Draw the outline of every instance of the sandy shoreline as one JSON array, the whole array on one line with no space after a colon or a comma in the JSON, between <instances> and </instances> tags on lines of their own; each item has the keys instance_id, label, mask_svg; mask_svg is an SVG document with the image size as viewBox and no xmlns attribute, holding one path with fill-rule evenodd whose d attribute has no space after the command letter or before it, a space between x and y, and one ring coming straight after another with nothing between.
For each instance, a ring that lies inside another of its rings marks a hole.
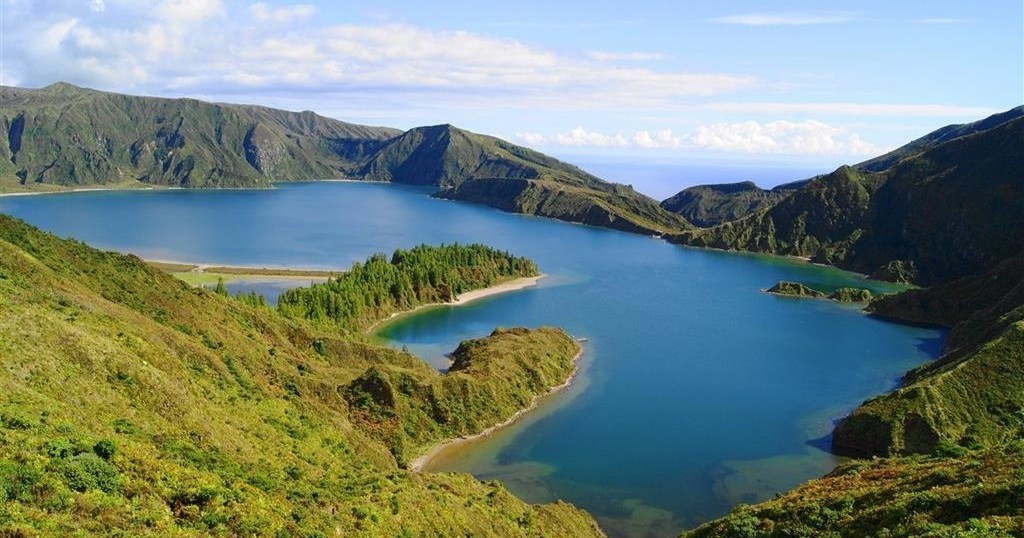
<instances>
[{"instance_id":1,"label":"sandy shoreline","mask_svg":"<svg viewBox=\"0 0 1024 538\"><path fill-rule=\"evenodd\" d=\"M394 313L384 319L377 321L365 330L365 334L371 334L383 326L399 317L406 316L423 309L438 306L458 306L487 297L504 293L523 289L536 285L538 281L547 275L541 274L536 276L519 278L486 288L471 291L460 294L451 302L443 302L430 303L418 306L412 309Z\"/></svg>"},{"instance_id":2,"label":"sandy shoreline","mask_svg":"<svg viewBox=\"0 0 1024 538\"><path fill-rule=\"evenodd\" d=\"M184 187L173 187L169 186L165 187L149 186L144 187L128 186L123 187L89 187L66 189L62 189L31 191L24 191L6 192L0 193L0 197L11 197L62 194L89 192L139 191L170 190L184 190Z\"/></svg>"},{"instance_id":3,"label":"sandy shoreline","mask_svg":"<svg viewBox=\"0 0 1024 538\"><path fill-rule=\"evenodd\" d=\"M408 466L409 470L415 473L423 472L424 467L436 456L450 447L488 437L495 432L512 424L529 412L535 410L543 399L569 387L575 379L579 371L581 358L584 351L582 344L580 344L580 349L572 360L574 366L568 377L563 383L551 387L545 392L534 396L528 406L521 409L504 421L489 427L477 433L447 440L433 446L429 451L413 460Z\"/></svg>"},{"instance_id":4,"label":"sandy shoreline","mask_svg":"<svg viewBox=\"0 0 1024 538\"><path fill-rule=\"evenodd\" d=\"M224 274L252 276L269 276L285 278L306 278L311 276L324 279L328 277L344 274L344 270L320 269L267 265L253 266L224 264L220 263L201 263L177 260L144 258L145 263L164 269L159 266L180 266L181 270L171 272L186 272Z\"/></svg>"}]
</instances>

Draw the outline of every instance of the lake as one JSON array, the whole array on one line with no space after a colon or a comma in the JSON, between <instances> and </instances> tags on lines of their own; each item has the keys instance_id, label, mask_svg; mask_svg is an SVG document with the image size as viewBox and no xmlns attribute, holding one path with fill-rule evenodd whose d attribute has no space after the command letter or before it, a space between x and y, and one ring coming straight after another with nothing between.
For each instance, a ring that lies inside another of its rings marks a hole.
<instances>
[{"instance_id":1,"label":"lake","mask_svg":"<svg viewBox=\"0 0 1024 538\"><path fill-rule=\"evenodd\" d=\"M0 210L58 234L149 258L214 264L338 269L373 254L423 243L480 242L533 258L547 276L535 287L455 307L433 308L383 326L381 337L413 351L440 368L460 340L486 335L496 326L558 325L586 341L581 375L570 389L550 398L541 409L489 439L445 452L429 468L470 472L483 479L498 479L527 501L568 500L590 510L612 536L667 536L723 513L738 502L754 502L829 471L837 460L822 450L833 422L866 398L893 388L902 373L938 354L942 344L942 332L882 322L836 302L776 297L760 292L780 280L795 280L825 287L852 285L883 291L893 286L863 281L858 275L789 259L684 248L653 238L501 212L490 208L429 198L429 190L394 185L326 182L289 184L270 190L100 192L0 198Z\"/></svg>"}]
</instances>

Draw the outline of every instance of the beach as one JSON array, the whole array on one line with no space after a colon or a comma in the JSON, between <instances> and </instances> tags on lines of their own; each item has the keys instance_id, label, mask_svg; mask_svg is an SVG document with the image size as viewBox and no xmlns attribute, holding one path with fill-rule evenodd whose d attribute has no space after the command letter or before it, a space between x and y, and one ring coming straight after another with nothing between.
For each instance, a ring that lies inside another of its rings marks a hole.
<instances>
[{"instance_id":1,"label":"beach","mask_svg":"<svg viewBox=\"0 0 1024 538\"><path fill-rule=\"evenodd\" d=\"M516 412L506 420L485 429L477 433L443 441L432 447L429 451L413 460L407 468L414 473L423 472L424 467L436 456L451 447L470 442L487 437L499 430L512 424L529 412L537 408L544 398L568 388L575 379L579 371L579 363L584 351L582 345L573 359L574 367L567 379L561 384L553 386L543 393L534 396L528 406Z\"/></svg>"},{"instance_id":2,"label":"beach","mask_svg":"<svg viewBox=\"0 0 1024 538\"><path fill-rule=\"evenodd\" d=\"M504 293L523 289L536 285L538 281L547 275L541 274L536 276L518 278L485 288L474 290L457 295L453 301L432 303L421 305L415 308L395 313L384 319L376 322L366 329L367 334L373 333L381 327L399 317L405 316L426 308L441 306L458 306L487 297Z\"/></svg>"}]
</instances>

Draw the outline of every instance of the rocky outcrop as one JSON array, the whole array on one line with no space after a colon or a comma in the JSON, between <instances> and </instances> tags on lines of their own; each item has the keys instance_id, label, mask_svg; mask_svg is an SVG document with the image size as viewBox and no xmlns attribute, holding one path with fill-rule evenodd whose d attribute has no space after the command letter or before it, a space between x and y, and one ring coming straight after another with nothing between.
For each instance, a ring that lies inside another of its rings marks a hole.
<instances>
[{"instance_id":1,"label":"rocky outcrop","mask_svg":"<svg viewBox=\"0 0 1024 538\"><path fill-rule=\"evenodd\" d=\"M780 281L770 288L764 291L768 293L787 296L797 297L820 298L825 298L827 294L811 288L801 283L788 281Z\"/></svg>"}]
</instances>

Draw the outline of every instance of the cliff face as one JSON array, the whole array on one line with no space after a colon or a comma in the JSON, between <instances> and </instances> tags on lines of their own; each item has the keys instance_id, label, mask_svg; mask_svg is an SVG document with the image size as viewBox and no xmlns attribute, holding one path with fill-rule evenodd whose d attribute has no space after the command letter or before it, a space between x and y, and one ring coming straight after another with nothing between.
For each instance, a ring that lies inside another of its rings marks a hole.
<instances>
[{"instance_id":1,"label":"cliff face","mask_svg":"<svg viewBox=\"0 0 1024 538\"><path fill-rule=\"evenodd\" d=\"M1017 172L1024 166L1024 119L1016 119L984 131L938 145L877 174L846 167L810 182L772 207L739 220L703 230L687 231L671 239L689 245L803 256L883 278L933 284L979 272L1024 249L1024 235L1017 232L1024 227L1024 177Z\"/></svg>"},{"instance_id":2,"label":"cliff face","mask_svg":"<svg viewBox=\"0 0 1024 538\"><path fill-rule=\"evenodd\" d=\"M789 195L817 179L813 178L777 186L770 190L761 189L751 182L696 186L685 189L661 203L665 209L680 215L699 227L709 227L740 219L746 216L771 207ZM951 141L993 129L1024 116L1024 105L972 123L946 126L885 154L853 166L854 170L864 173L879 173L888 170L906 159L917 156L926 151Z\"/></svg>"}]
</instances>

